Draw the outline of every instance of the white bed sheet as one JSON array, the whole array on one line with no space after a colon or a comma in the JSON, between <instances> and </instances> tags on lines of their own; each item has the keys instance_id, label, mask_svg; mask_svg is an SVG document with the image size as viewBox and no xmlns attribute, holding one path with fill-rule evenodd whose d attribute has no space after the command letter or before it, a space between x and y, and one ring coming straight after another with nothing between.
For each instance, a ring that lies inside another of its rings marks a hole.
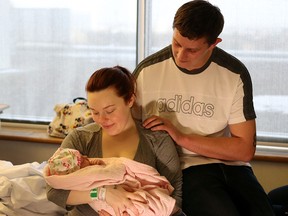
<instances>
[{"instance_id":1,"label":"white bed sheet","mask_svg":"<svg viewBox=\"0 0 288 216\"><path fill-rule=\"evenodd\" d=\"M37 162L29 163L18 165L14 165L8 161L0 161L0 216L44 216L42 215L57 216L64 215L66 211L60 207L53 203L47 200L46 193L46 183L43 177L43 169L47 162L43 162L40 164Z\"/></svg>"}]
</instances>

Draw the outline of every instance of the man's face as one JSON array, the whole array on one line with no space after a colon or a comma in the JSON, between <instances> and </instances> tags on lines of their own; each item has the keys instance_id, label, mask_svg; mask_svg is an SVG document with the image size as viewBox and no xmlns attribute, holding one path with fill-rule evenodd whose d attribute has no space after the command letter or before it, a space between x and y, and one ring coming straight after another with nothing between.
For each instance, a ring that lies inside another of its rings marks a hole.
<instances>
[{"instance_id":1,"label":"man's face","mask_svg":"<svg viewBox=\"0 0 288 216\"><path fill-rule=\"evenodd\" d=\"M191 40L187 38L182 36L179 31L175 28L173 34L172 47L173 55L177 65L182 68L189 70L191 70L199 68L203 66L208 60L212 53L212 51L215 46L215 44L209 46L205 38L195 39L197 40Z\"/></svg>"}]
</instances>

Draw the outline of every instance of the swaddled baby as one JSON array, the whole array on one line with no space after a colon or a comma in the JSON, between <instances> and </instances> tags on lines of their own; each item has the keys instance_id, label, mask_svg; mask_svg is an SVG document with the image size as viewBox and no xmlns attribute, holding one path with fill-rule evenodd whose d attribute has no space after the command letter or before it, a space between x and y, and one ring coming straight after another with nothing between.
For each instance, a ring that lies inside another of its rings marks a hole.
<instances>
[{"instance_id":1,"label":"swaddled baby","mask_svg":"<svg viewBox=\"0 0 288 216\"><path fill-rule=\"evenodd\" d=\"M131 200L134 204L141 216L155 216L170 215L174 209L175 203L175 199L170 196L174 189L167 179L159 174L153 167L123 157L117 158L89 158L81 154L78 150L67 148L59 148L48 161L48 163L44 170L44 177L47 183L54 188L68 190L92 190L90 191L91 201L89 205L96 211L103 209L112 215L115 215L113 208L106 203L106 186L122 185L142 197L144 201L140 202L136 200ZM133 212L129 209L126 211L132 216L134 216ZM97 197L91 196L92 193L97 193Z\"/></svg>"},{"instance_id":2,"label":"swaddled baby","mask_svg":"<svg viewBox=\"0 0 288 216\"><path fill-rule=\"evenodd\" d=\"M61 147L57 149L57 150L53 155L48 161L48 167L49 175L63 175L71 173L76 171L82 168L92 165L105 165L104 161L101 160L97 158L87 158L89 157L83 155L77 150L69 148L61 148Z\"/></svg>"}]
</instances>

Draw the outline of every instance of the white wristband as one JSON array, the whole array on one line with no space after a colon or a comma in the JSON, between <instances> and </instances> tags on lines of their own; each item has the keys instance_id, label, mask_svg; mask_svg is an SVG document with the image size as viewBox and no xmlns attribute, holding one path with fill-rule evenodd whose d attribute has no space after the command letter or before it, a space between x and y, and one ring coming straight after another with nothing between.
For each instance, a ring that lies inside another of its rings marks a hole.
<instances>
[{"instance_id":1,"label":"white wristband","mask_svg":"<svg viewBox=\"0 0 288 216\"><path fill-rule=\"evenodd\" d=\"M102 188L99 188L98 192L99 192L98 196L99 200L104 201L105 201L106 197L106 188L104 187L100 187Z\"/></svg>"}]
</instances>

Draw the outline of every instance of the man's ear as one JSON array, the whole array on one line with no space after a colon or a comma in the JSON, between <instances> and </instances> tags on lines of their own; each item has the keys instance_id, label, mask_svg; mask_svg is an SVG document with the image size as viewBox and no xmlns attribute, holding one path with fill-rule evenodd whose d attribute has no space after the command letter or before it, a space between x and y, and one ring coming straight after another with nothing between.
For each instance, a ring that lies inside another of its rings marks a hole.
<instances>
[{"instance_id":1,"label":"man's ear","mask_svg":"<svg viewBox=\"0 0 288 216\"><path fill-rule=\"evenodd\" d=\"M217 38L215 42L209 46L211 47L207 48L211 51L217 46L217 44L221 42L223 40L221 38Z\"/></svg>"},{"instance_id":2,"label":"man's ear","mask_svg":"<svg viewBox=\"0 0 288 216\"><path fill-rule=\"evenodd\" d=\"M215 42L216 43L214 43L211 45L213 48L217 46L218 43L222 42L222 39L221 38L217 38Z\"/></svg>"}]
</instances>

